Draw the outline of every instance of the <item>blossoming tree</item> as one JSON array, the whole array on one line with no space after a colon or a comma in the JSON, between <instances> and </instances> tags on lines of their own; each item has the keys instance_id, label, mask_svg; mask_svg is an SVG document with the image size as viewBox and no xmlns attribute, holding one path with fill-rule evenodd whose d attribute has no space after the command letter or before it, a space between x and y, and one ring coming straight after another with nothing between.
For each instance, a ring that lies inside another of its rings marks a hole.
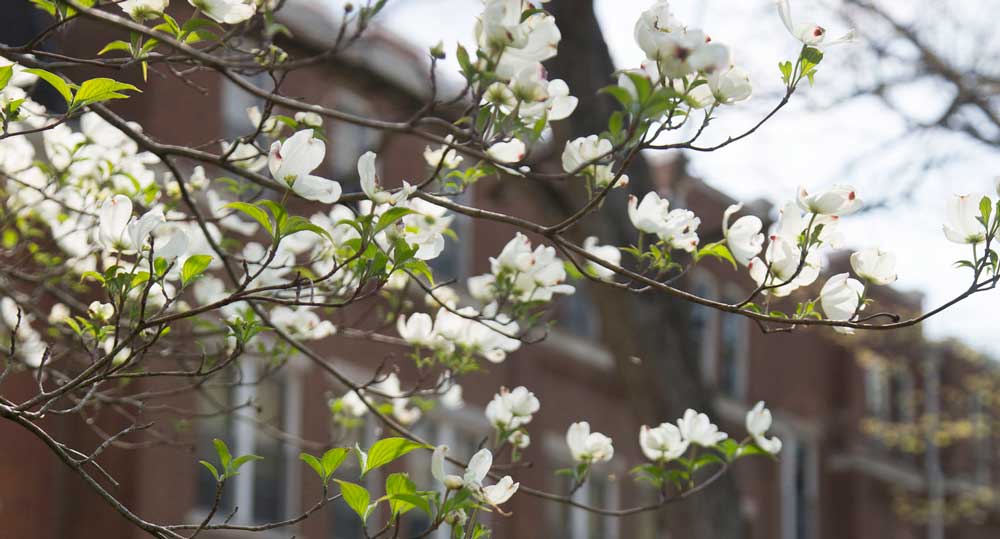
<instances>
[{"instance_id":1,"label":"blossoming tree","mask_svg":"<svg viewBox=\"0 0 1000 539\"><path fill-rule=\"evenodd\" d=\"M411 430L427 402L461 404L460 378L544 337L554 298L574 293L573 279L586 279L621 294L664 295L752 319L764 333L828 326L839 332L882 331L911 326L1000 281L995 241L1000 227L1000 204L987 196L958 195L947 202L942 240L969 245L969 288L953 300L912 319L873 310L869 289L896 281L895 258L877 247L852 254L852 272L824 276L824 252L844 242L837 223L862 207L861 197L850 185L791 193L771 228L736 204L725 211L721 238L699 237L700 217L653 192L630 194L621 216L631 224L631 241L621 245L593 236L574 242L574 230L630 182L625 170L645 151L713 151L744 140L779 113L803 85L822 82L819 68L827 48L852 39L852 34L829 40L823 27L793 19L788 0L775 3L797 53L778 65L785 92L758 124L713 146L700 141L714 119L751 96L750 75L735 65L731 48L677 19L666 1L654 2L635 23L635 41L647 58L640 66L610 74L604 92L619 104L601 131L568 141L561 152L561 172L541 171L532 157L551 140L552 128L572 115L579 102L565 81L548 78L542 64L556 56L561 33L542 1L486 0L474 29L476 49L430 50L432 74L446 52L458 58L463 86L457 95L443 95L434 82L426 104L407 121L393 122L348 113L287 96L279 90L287 74L353 46L387 2L382 0L345 8L343 25L329 50L297 57L280 47L282 1L195 0L180 19L168 14L169 0L32 0L54 22L24 46L0 45L0 176L3 253L0 309L8 341L1 378L28 371L38 385L26 399L0 394L0 416L38 438L123 517L156 538L192 537L205 530L260 531L290 526L331 504L346 504L377 535L397 533L410 512L423 513L430 524L421 537L443 528L456 537L482 537L490 532L477 518L484 512L506 513L502 506L515 494L615 517L653 510L700 492L744 456L780 454L782 442L769 434L772 413L760 402L746 414L745 435L731 437L696 409L618 441L592 430L585 417L566 428L567 453L576 465L560 472L573 478L568 492L543 492L493 469L495 455L517 460L531 441L531 422L544 401L526 387L499 388L483 413L496 432L467 463L449 457L448 448ZM293 355L315 364L340 384L330 410L344 426L375 420L394 434L365 447L337 447L301 457L323 487L314 505L293 518L246 527L219 515L221 495L234 476L260 456L232 454L225 440L215 440L218 461L201 463L216 485L215 504L200 522L151 522L104 486L101 452L151 425L132 423L92 449L69 447L45 429L43 419L106 404L137 411L157 395L129 383L156 378L171 395L190 393L238 368L245 353L264 349L280 365ZM109 101L134 98L143 88L104 77L74 80L71 68L83 65L122 69L213 72L266 104L247 111L253 130L223 144L221 150L163 144L108 106ZM315 174L329 149L321 125L339 121L425 140L425 168L397 187L379 177L376 153L356 156L361 191L347 193L340 181ZM542 222L469 205L459 196L486 175L532 185L563 181L582 194L584 202L563 220ZM512 226L520 231L489 261L490 272L467 279L461 292L436 281L429 263L447 249L455 215ZM313 345L334 333L405 347L424 384L410 385L383 368L368 382L356 383ZM633 478L657 488L656 502L636 507L594 507L571 497L614 452L614 444L637 443L647 461L634 463ZM737 303L722 303L678 288L678 278L700 264L729 264L756 287ZM112 40L93 58L66 56L40 48L46 36L77 20L87 20L130 40ZM388 474L383 493L362 485L360 478L399 459L424 459L437 483L416 485L405 473ZM325 314L365 304L384 305L380 330L332 324ZM60 112L49 111L30 97L35 87L51 87L64 102ZM360 463L355 481L333 475L350 455ZM465 111L457 119L436 114L443 105L459 103ZM426 295L428 309L414 310L400 297ZM312 215L295 214L301 200L311 202Z\"/></svg>"}]
</instances>

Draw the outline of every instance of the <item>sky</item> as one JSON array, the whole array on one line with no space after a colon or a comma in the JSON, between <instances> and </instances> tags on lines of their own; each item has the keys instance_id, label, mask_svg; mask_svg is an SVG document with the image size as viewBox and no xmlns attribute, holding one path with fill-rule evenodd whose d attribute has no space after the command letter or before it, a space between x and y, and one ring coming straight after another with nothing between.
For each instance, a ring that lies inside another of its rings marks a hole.
<instances>
[{"instance_id":1,"label":"sky","mask_svg":"<svg viewBox=\"0 0 1000 539\"><path fill-rule=\"evenodd\" d=\"M854 185L863 200L886 201L886 206L841 220L849 248L877 246L897 254L900 290L921 291L927 310L960 293L969 284L970 272L953 267L953 262L969 255L965 247L946 242L941 229L946 197L956 193L996 195L992 179L1000 172L1000 156L956 135L936 134L914 137L905 123L882 103L871 98L838 103L844 77L858 76L848 67L856 53L850 45L828 49L814 88L804 87L789 106L753 136L717 152L690 155L693 172L717 188L744 202L763 197L776 205L792 198L799 184L813 192L837 183ZM722 140L753 125L776 101L782 85L776 64L797 55L798 45L785 30L770 0L679 0L671 3L675 14L690 27L702 28L716 40L732 47L735 62L750 72L756 93L751 100L722 110L702 140ZM471 44L473 24L482 4L474 0L396 0L380 16L382 27L423 48L441 41L452 52L457 42ZM923 330L933 338L957 337L980 350L1000 357L1000 332L991 308L999 299L1000 291L982 293L927 321ZM636 67L644 57L632 38L634 22L651 0L596 0L595 9L617 67ZM900 106L931 116L943 103L939 89L931 83L904 88L895 98ZM814 20L827 28L831 37L846 32L815 0L793 1L795 20ZM948 162L927 175L919 168L928 156Z\"/></svg>"}]
</instances>

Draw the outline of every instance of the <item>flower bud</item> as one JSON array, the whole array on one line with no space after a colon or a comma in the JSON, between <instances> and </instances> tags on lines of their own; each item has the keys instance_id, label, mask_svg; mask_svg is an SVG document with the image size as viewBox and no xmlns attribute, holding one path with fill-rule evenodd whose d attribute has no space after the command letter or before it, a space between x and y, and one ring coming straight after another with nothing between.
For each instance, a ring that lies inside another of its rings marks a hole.
<instances>
[{"instance_id":1,"label":"flower bud","mask_svg":"<svg viewBox=\"0 0 1000 539\"><path fill-rule=\"evenodd\" d=\"M442 41L440 41L430 49L430 53L433 58L440 60L446 59L446 55L444 49L444 45Z\"/></svg>"},{"instance_id":2,"label":"flower bud","mask_svg":"<svg viewBox=\"0 0 1000 539\"><path fill-rule=\"evenodd\" d=\"M464 511L457 510L453 510L448 513L445 517L445 522L451 526L462 527L466 524L467 520L467 516Z\"/></svg>"},{"instance_id":3,"label":"flower bud","mask_svg":"<svg viewBox=\"0 0 1000 539\"><path fill-rule=\"evenodd\" d=\"M461 489L465 485L461 477L454 475L447 475L444 480L443 483L447 489L452 490L457 490Z\"/></svg>"},{"instance_id":4,"label":"flower bud","mask_svg":"<svg viewBox=\"0 0 1000 539\"><path fill-rule=\"evenodd\" d=\"M94 319L100 321L107 321L114 315L114 307L109 303L102 303L98 301L93 301L88 307L88 314Z\"/></svg>"}]
</instances>

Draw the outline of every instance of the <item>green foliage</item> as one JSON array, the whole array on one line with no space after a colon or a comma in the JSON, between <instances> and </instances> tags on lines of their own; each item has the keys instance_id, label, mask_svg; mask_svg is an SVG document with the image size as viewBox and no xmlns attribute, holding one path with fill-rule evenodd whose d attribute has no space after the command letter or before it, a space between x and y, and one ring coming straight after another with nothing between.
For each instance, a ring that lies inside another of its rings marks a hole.
<instances>
[{"instance_id":1,"label":"green foliage","mask_svg":"<svg viewBox=\"0 0 1000 539\"><path fill-rule=\"evenodd\" d=\"M244 202L233 202L226 205L225 208L230 208L242 212L256 221L267 231L273 235L274 230L270 218L266 212L255 205Z\"/></svg>"},{"instance_id":2,"label":"green foliage","mask_svg":"<svg viewBox=\"0 0 1000 539\"><path fill-rule=\"evenodd\" d=\"M390 506L391 512L394 517L405 513L417 507L419 502L415 501L423 499L416 495L416 486L406 473L393 473L387 476L385 484L386 494ZM424 499L421 509L425 513L430 514L429 504Z\"/></svg>"},{"instance_id":3,"label":"green foliage","mask_svg":"<svg viewBox=\"0 0 1000 539\"><path fill-rule=\"evenodd\" d=\"M707 256L730 262L734 270L738 269L737 263L724 241L721 241L707 244L703 246L695 253L694 258L696 262Z\"/></svg>"},{"instance_id":4,"label":"green foliage","mask_svg":"<svg viewBox=\"0 0 1000 539\"><path fill-rule=\"evenodd\" d=\"M334 480L340 485L342 497L349 507L361 518L362 522L367 522L367 519L371 512L376 507L377 503L369 504L371 498L367 489L357 484L340 480Z\"/></svg>"},{"instance_id":5,"label":"green foliage","mask_svg":"<svg viewBox=\"0 0 1000 539\"><path fill-rule=\"evenodd\" d=\"M350 450L347 448L332 448L324 453L319 459L307 453L301 453L300 458L314 470L323 482L324 486L327 486L332 476L341 465L346 458Z\"/></svg>"},{"instance_id":6,"label":"green foliage","mask_svg":"<svg viewBox=\"0 0 1000 539\"><path fill-rule=\"evenodd\" d=\"M3 90L7 86L13 75L13 63L2 67L0 67L0 90Z\"/></svg>"},{"instance_id":7,"label":"green foliage","mask_svg":"<svg viewBox=\"0 0 1000 539\"><path fill-rule=\"evenodd\" d=\"M402 437L391 437L377 441L369 450L362 466L362 476L373 470L388 464L408 453L416 449L427 448L427 446Z\"/></svg>"},{"instance_id":8,"label":"green foliage","mask_svg":"<svg viewBox=\"0 0 1000 539\"><path fill-rule=\"evenodd\" d=\"M128 91L141 92L138 88L131 84L119 82L109 78L96 78L85 81L76 92L70 104L70 109L73 110L92 104L117 99L125 99L130 97L122 92Z\"/></svg>"},{"instance_id":9,"label":"green foliage","mask_svg":"<svg viewBox=\"0 0 1000 539\"><path fill-rule=\"evenodd\" d=\"M68 106L73 100L73 91L69 84L57 75L42 69L34 68L27 68L24 71L35 75L46 82L56 90L64 99Z\"/></svg>"},{"instance_id":10,"label":"green foliage","mask_svg":"<svg viewBox=\"0 0 1000 539\"><path fill-rule=\"evenodd\" d=\"M109 78L96 78L85 81L78 87L74 88L59 76L43 69L35 68L27 68L25 72L34 74L54 88L63 98L70 113L86 106L111 100L128 98L129 96L122 92L129 91L142 92L133 85L119 82Z\"/></svg>"},{"instance_id":11,"label":"green foliage","mask_svg":"<svg viewBox=\"0 0 1000 539\"><path fill-rule=\"evenodd\" d=\"M202 254L190 256L184 263L181 270L181 280L182 286L186 286L194 279L203 274L213 260L213 256Z\"/></svg>"},{"instance_id":12,"label":"green foliage","mask_svg":"<svg viewBox=\"0 0 1000 539\"><path fill-rule=\"evenodd\" d=\"M207 461L203 460L199 461L204 467L210 471L217 482L222 482L238 474L241 467L245 464L249 462L263 459L263 457L251 454L239 456L234 458L225 442L217 438L212 441L218 455L221 466L218 468Z\"/></svg>"}]
</instances>

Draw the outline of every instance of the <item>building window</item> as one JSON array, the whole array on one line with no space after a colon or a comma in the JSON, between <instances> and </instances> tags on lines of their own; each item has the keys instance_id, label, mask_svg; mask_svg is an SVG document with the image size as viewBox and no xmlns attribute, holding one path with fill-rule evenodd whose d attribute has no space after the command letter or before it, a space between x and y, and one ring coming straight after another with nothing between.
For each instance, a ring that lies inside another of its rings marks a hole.
<instances>
[{"instance_id":1,"label":"building window","mask_svg":"<svg viewBox=\"0 0 1000 539\"><path fill-rule=\"evenodd\" d=\"M600 321L598 308L592 297L590 288L585 284L577 287L574 293L564 297L560 300L562 316L558 327L575 336L594 341L598 340L600 332Z\"/></svg>"},{"instance_id":2,"label":"building window","mask_svg":"<svg viewBox=\"0 0 1000 539\"><path fill-rule=\"evenodd\" d=\"M596 507L617 507L617 493L616 484L606 475L593 475L580 490L581 498L589 505ZM576 512L583 513L582 519L584 526L582 530L574 530L574 538L578 537L582 539L618 539L619 519L577 509Z\"/></svg>"},{"instance_id":3,"label":"building window","mask_svg":"<svg viewBox=\"0 0 1000 539\"><path fill-rule=\"evenodd\" d=\"M363 528L363 523L356 513L341 499L331 504L333 513L330 534L330 539L357 539L366 535ZM356 445L367 449L375 442L376 438L373 425L367 421L363 425L343 431L338 429L331 445L339 447L352 447ZM349 455L334 474L334 478L357 483L360 472L358 460L353 455ZM368 475L363 481L363 486L372 489L377 484L378 470Z\"/></svg>"},{"instance_id":4,"label":"building window","mask_svg":"<svg viewBox=\"0 0 1000 539\"><path fill-rule=\"evenodd\" d=\"M239 474L227 481L215 518L224 520L237 508L233 521L239 523L263 523L281 520L293 511L298 499L299 476L293 460L297 454L294 447L260 426L267 425L294 436L299 432L300 391L293 373L269 371L265 376L263 365L252 359L245 359L233 368L229 382L204 392L203 410L211 415L198 424L198 452L201 459L217 464L218 457L212 441L217 437L225 442L233 455L257 454L264 459L243 465ZM198 477L196 504L199 512L209 512L214 504L216 482L206 471L202 470Z\"/></svg>"},{"instance_id":5,"label":"building window","mask_svg":"<svg viewBox=\"0 0 1000 539\"><path fill-rule=\"evenodd\" d=\"M818 516L816 512L818 506L816 502L817 488L816 456L814 448L800 440L787 435L782 437L786 443L781 464L782 535L782 539L812 539L816 536L815 525Z\"/></svg>"},{"instance_id":6,"label":"building window","mask_svg":"<svg viewBox=\"0 0 1000 539\"><path fill-rule=\"evenodd\" d=\"M547 509L547 516L549 533L545 536L555 539L618 539L621 519L598 514L564 504L551 504ZM594 474L572 496L572 500L595 507L613 508L619 505L617 484L607 475ZM556 492L568 492L572 486L572 480L564 475L554 479Z\"/></svg>"},{"instance_id":7,"label":"building window","mask_svg":"<svg viewBox=\"0 0 1000 539\"><path fill-rule=\"evenodd\" d=\"M865 396L865 406L866 414L870 416L882 419L888 416L887 396L886 394L888 389L886 381L885 370L881 365L875 364L865 368L865 378L864 382Z\"/></svg>"},{"instance_id":8,"label":"building window","mask_svg":"<svg viewBox=\"0 0 1000 539\"><path fill-rule=\"evenodd\" d=\"M718 312L710 307L692 303L689 318L689 333L692 344L691 348L695 353L699 363L699 369L703 382L707 385L713 385L717 382L716 359L718 344ZM718 297L717 287L714 279L710 274L703 272L694 273L693 279L692 292L700 297L708 299L714 299Z\"/></svg>"},{"instance_id":9,"label":"building window","mask_svg":"<svg viewBox=\"0 0 1000 539\"><path fill-rule=\"evenodd\" d=\"M253 106L263 107L264 101L228 80L223 80L220 95L220 105L223 122L223 137L230 140L243 136L252 135L257 126L252 123L248 116L247 109ZM260 74L248 77L248 81L258 87L269 91L273 86L269 77L265 74Z\"/></svg>"},{"instance_id":10,"label":"building window","mask_svg":"<svg viewBox=\"0 0 1000 539\"><path fill-rule=\"evenodd\" d=\"M993 451L991 420L984 395L977 392L970 397L972 402L972 419L974 423L975 432L973 440L974 445L975 481L982 485L990 485L992 481Z\"/></svg>"},{"instance_id":11,"label":"building window","mask_svg":"<svg viewBox=\"0 0 1000 539\"><path fill-rule=\"evenodd\" d=\"M488 427L485 423L479 428L457 414L446 411L439 411L428 416L413 429L418 436L437 444L448 445L449 455L463 461L468 461L480 448L480 443L487 437ZM429 516L419 511L410 511L403 518L404 531L399 537L419 537L427 530L431 523ZM416 460L407 461L410 465L408 472L410 477L418 487L436 484L425 461ZM450 539L452 529L447 525L443 525L426 537L430 539ZM480 513L478 520L488 527L489 514ZM452 469L450 473L459 473L458 469Z\"/></svg>"},{"instance_id":12,"label":"building window","mask_svg":"<svg viewBox=\"0 0 1000 539\"><path fill-rule=\"evenodd\" d=\"M463 281L472 274L472 268L471 249L474 244L474 220L468 216L451 212L451 222L450 227L455 233L457 240L445 235L445 247L438 257L428 261L437 282ZM473 196L472 190L474 186L471 186L460 194L453 197L454 202L466 205L472 204Z\"/></svg>"},{"instance_id":13,"label":"building window","mask_svg":"<svg viewBox=\"0 0 1000 539\"><path fill-rule=\"evenodd\" d=\"M719 357L718 380L718 387L722 394L733 399L742 400L746 397L747 376L749 352L749 343L746 318L735 314L723 313L720 326L721 342ZM741 292L736 288L727 290L724 301L731 303L742 301Z\"/></svg>"},{"instance_id":14,"label":"building window","mask_svg":"<svg viewBox=\"0 0 1000 539\"><path fill-rule=\"evenodd\" d=\"M343 183L358 180L357 167L358 158L367 151L377 151L382 139L380 131L348 122L326 119L325 123L329 139L327 161L331 168L332 176ZM360 117L374 117L374 112L370 103L365 97L344 87L338 87L333 97L333 107L340 111ZM348 192L347 185L344 192ZM351 187L360 187L359 184Z\"/></svg>"},{"instance_id":15,"label":"building window","mask_svg":"<svg viewBox=\"0 0 1000 539\"><path fill-rule=\"evenodd\" d=\"M904 368L892 373L888 380L889 384L888 393L890 409L888 419L897 422L911 422L914 418L914 383L913 376Z\"/></svg>"}]
</instances>

